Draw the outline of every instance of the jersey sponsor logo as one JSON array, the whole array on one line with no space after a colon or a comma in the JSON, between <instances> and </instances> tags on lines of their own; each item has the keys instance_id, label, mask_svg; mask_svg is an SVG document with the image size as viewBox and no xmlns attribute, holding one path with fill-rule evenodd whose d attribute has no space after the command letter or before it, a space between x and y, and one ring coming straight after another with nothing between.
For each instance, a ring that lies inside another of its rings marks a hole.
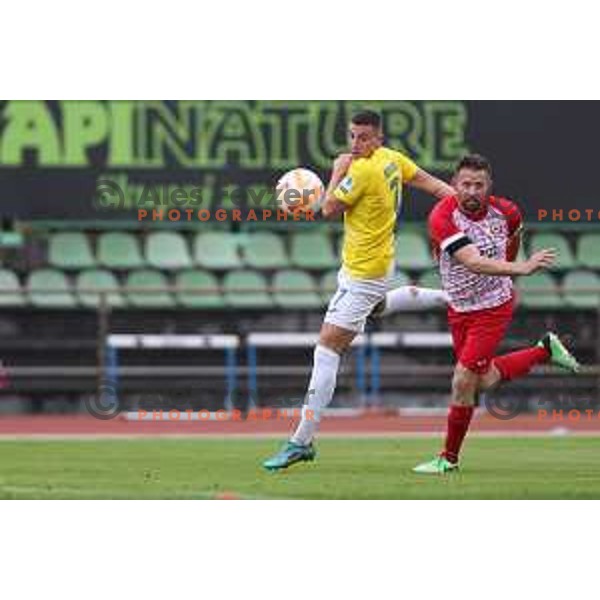
<instances>
[{"instance_id":1,"label":"jersey sponsor logo","mask_svg":"<svg viewBox=\"0 0 600 600\"><path fill-rule=\"evenodd\" d=\"M385 167L384 171L384 175L386 179L388 179L398 171L398 166L394 163L390 163Z\"/></svg>"},{"instance_id":2,"label":"jersey sponsor logo","mask_svg":"<svg viewBox=\"0 0 600 600\"><path fill-rule=\"evenodd\" d=\"M497 236L503 233L503 229L502 225L498 223L495 223L490 226L490 231L492 235Z\"/></svg>"},{"instance_id":3,"label":"jersey sponsor logo","mask_svg":"<svg viewBox=\"0 0 600 600\"><path fill-rule=\"evenodd\" d=\"M339 187L342 192L346 194L350 193L352 189L353 182L352 177L348 176L340 183Z\"/></svg>"}]
</instances>

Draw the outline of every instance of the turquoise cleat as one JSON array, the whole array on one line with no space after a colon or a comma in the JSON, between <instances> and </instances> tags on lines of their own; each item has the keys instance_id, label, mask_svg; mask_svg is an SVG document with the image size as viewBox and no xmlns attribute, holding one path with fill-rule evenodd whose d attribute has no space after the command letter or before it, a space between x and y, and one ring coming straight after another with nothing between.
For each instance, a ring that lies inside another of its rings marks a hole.
<instances>
[{"instance_id":1,"label":"turquoise cleat","mask_svg":"<svg viewBox=\"0 0 600 600\"><path fill-rule=\"evenodd\" d=\"M316 456L316 452L312 443L305 446L289 441L277 454L263 462L263 467L270 471L275 471L285 469L298 462L309 461L313 461Z\"/></svg>"},{"instance_id":2,"label":"turquoise cleat","mask_svg":"<svg viewBox=\"0 0 600 600\"><path fill-rule=\"evenodd\" d=\"M571 372L576 373L580 370L580 366L578 362L575 358L562 343L556 334L549 332L539 341L537 345L546 349L550 355L550 362L553 364Z\"/></svg>"},{"instance_id":3,"label":"turquoise cleat","mask_svg":"<svg viewBox=\"0 0 600 600\"><path fill-rule=\"evenodd\" d=\"M458 463L452 463L442 456L436 456L433 460L420 464L412 469L413 472L419 474L444 474L449 472L458 470Z\"/></svg>"}]
</instances>

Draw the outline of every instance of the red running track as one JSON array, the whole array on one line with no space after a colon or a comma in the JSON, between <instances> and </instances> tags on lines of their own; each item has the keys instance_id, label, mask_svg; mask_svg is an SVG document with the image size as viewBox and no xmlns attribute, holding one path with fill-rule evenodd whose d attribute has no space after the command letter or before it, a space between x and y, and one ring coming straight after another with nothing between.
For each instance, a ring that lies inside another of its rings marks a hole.
<instances>
[{"instance_id":1,"label":"red running track","mask_svg":"<svg viewBox=\"0 0 600 600\"><path fill-rule=\"evenodd\" d=\"M186 436L225 436L229 435L254 437L269 436L285 436L292 431L295 422L290 419L223 421L186 421L183 413L179 421L128 421L121 417L105 421L87 415L71 416L0 416L0 437L87 437ZM439 435L444 432L446 420L444 416L422 416L386 415L379 413L353 417L332 416L324 418L320 429L322 435L349 436L402 436ZM533 415L520 415L513 420L501 421L487 414L483 414L475 418L472 424L471 433L483 435L513 436L574 434L587 435L600 435L600 416L570 413L566 411L562 414L544 418Z\"/></svg>"}]
</instances>

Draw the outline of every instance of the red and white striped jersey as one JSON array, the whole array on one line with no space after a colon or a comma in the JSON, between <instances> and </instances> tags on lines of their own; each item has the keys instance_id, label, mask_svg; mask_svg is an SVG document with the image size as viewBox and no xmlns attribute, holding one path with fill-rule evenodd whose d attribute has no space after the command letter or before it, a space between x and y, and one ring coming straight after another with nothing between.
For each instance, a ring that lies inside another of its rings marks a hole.
<instances>
[{"instance_id":1,"label":"red and white striped jersey","mask_svg":"<svg viewBox=\"0 0 600 600\"><path fill-rule=\"evenodd\" d=\"M506 260L509 238L521 227L522 219L519 209L514 203L506 199L490 196L487 209L478 215L470 216L461 211L456 197L447 197L438 202L430 214L428 224L434 254L439 263L440 272L444 289L448 293L452 308L459 312L468 312L496 307L510 300L513 294L513 285L511 277L482 275L474 273L455 259L453 253L471 243L476 245L481 254L493 259Z\"/></svg>"}]
</instances>

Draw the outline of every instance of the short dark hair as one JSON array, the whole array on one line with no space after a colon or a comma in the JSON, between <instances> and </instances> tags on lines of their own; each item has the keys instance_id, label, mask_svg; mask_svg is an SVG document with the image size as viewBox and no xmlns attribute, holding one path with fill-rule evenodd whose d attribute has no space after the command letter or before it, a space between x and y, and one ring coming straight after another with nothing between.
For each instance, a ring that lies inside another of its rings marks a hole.
<instances>
[{"instance_id":1,"label":"short dark hair","mask_svg":"<svg viewBox=\"0 0 600 600\"><path fill-rule=\"evenodd\" d=\"M357 125L366 125L371 126L377 129L381 128L382 119L380 114L374 111L368 110L364 110L358 112L353 115L351 119L351 123Z\"/></svg>"},{"instance_id":2,"label":"short dark hair","mask_svg":"<svg viewBox=\"0 0 600 600\"><path fill-rule=\"evenodd\" d=\"M492 169L490 161L482 155L476 154L470 154L464 156L458 164L454 173L457 173L463 169L468 169L476 171L486 171L491 179L492 175Z\"/></svg>"}]
</instances>

